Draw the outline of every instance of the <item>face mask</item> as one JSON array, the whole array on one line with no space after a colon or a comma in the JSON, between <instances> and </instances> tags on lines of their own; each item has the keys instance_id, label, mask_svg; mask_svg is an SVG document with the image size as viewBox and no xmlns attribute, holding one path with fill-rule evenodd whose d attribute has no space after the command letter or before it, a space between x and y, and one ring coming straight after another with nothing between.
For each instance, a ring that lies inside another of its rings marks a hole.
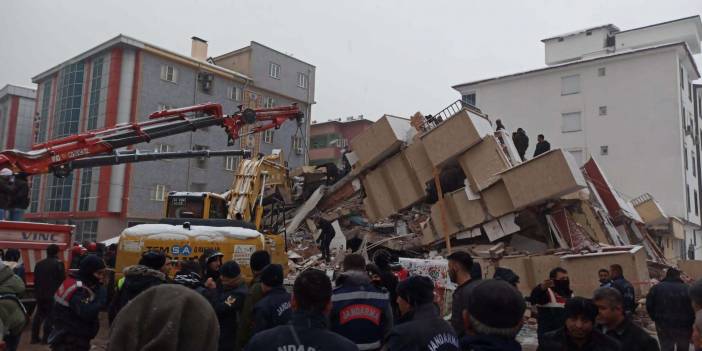
<instances>
[{"instance_id":1,"label":"face mask","mask_svg":"<svg viewBox=\"0 0 702 351\"><path fill-rule=\"evenodd\" d=\"M567 293L570 291L569 286L569 280L554 280L554 287L557 292L562 293Z\"/></svg>"}]
</instances>

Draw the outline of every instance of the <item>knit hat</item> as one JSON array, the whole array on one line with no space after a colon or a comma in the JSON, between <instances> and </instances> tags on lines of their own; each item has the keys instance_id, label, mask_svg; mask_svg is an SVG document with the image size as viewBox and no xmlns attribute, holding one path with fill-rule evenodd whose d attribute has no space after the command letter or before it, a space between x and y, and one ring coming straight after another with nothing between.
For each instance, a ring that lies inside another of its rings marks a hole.
<instances>
[{"instance_id":1,"label":"knit hat","mask_svg":"<svg viewBox=\"0 0 702 351\"><path fill-rule=\"evenodd\" d=\"M260 281L267 286L272 287L277 287L283 285L283 267L278 264L271 264L265 267L261 273L260 277Z\"/></svg>"},{"instance_id":2,"label":"knit hat","mask_svg":"<svg viewBox=\"0 0 702 351\"><path fill-rule=\"evenodd\" d=\"M264 269L268 265L271 263L271 259L270 254L266 251L260 250L253 253L250 257L250 266L253 271L260 271Z\"/></svg>"},{"instance_id":3,"label":"knit hat","mask_svg":"<svg viewBox=\"0 0 702 351\"><path fill-rule=\"evenodd\" d=\"M502 280L507 282L515 286L519 283L520 277L514 273L511 269L501 267L497 267L493 276L494 279Z\"/></svg>"},{"instance_id":4,"label":"knit hat","mask_svg":"<svg viewBox=\"0 0 702 351\"><path fill-rule=\"evenodd\" d=\"M434 283L429 277L423 276L412 276L399 283L396 290L398 295L413 306L418 306L424 304L433 302L434 296Z\"/></svg>"},{"instance_id":5,"label":"knit hat","mask_svg":"<svg viewBox=\"0 0 702 351\"><path fill-rule=\"evenodd\" d=\"M148 251L143 254L139 262L139 264L155 270L160 270L166 263L166 258L164 254L159 252L153 251Z\"/></svg>"},{"instance_id":6,"label":"knit hat","mask_svg":"<svg viewBox=\"0 0 702 351\"><path fill-rule=\"evenodd\" d=\"M86 283L92 285L98 283L96 279L93 274L98 271L106 268L104 261L96 255L86 255L80 262L79 269L79 275L81 279Z\"/></svg>"},{"instance_id":7,"label":"knit hat","mask_svg":"<svg viewBox=\"0 0 702 351\"><path fill-rule=\"evenodd\" d=\"M580 297L574 297L566 301L564 310L566 319L581 316L595 323L596 318L598 314L598 310L597 306L593 303L591 299Z\"/></svg>"},{"instance_id":8,"label":"knit hat","mask_svg":"<svg viewBox=\"0 0 702 351\"><path fill-rule=\"evenodd\" d=\"M209 302L197 292L177 284L155 286L141 293L122 309L113 322L110 334L109 351L187 351L191 350L216 351L218 347L219 333L219 327L216 314Z\"/></svg>"},{"instance_id":9,"label":"knit hat","mask_svg":"<svg viewBox=\"0 0 702 351\"><path fill-rule=\"evenodd\" d=\"M221 276L229 278L235 278L239 276L241 272L239 264L235 261L231 260L226 262L220 267L219 273L220 271Z\"/></svg>"},{"instance_id":10,"label":"knit hat","mask_svg":"<svg viewBox=\"0 0 702 351\"><path fill-rule=\"evenodd\" d=\"M515 288L505 281L499 280L480 280L471 291L461 296L471 317L487 327L503 329L512 328L518 326L523 317L526 306L523 296Z\"/></svg>"}]
</instances>

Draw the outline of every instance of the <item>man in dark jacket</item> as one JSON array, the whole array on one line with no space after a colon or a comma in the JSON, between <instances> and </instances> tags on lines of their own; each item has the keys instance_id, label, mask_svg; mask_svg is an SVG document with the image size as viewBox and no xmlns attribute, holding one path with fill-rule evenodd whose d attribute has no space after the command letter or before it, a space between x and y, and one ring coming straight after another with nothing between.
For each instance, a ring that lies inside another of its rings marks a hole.
<instances>
[{"instance_id":1,"label":"man in dark jacket","mask_svg":"<svg viewBox=\"0 0 702 351\"><path fill-rule=\"evenodd\" d=\"M201 274L201 265L195 261L186 260L180 262L180 267L174 276L173 283L185 286L196 291L202 295L206 295L208 290L203 284Z\"/></svg>"},{"instance_id":2,"label":"man in dark jacket","mask_svg":"<svg viewBox=\"0 0 702 351\"><path fill-rule=\"evenodd\" d=\"M289 322L292 313L290 301L292 296L287 292L283 286L283 267L278 264L269 264L261 273L260 277L263 297L259 302L255 304L253 312L254 318L253 334L281 325L285 325Z\"/></svg>"},{"instance_id":3,"label":"man in dark jacket","mask_svg":"<svg viewBox=\"0 0 702 351\"><path fill-rule=\"evenodd\" d=\"M566 300L572 297L572 291L569 286L569 279L567 271L559 266L549 272L549 278L532 290L530 298L531 303L537 306L537 319L538 323L537 330L537 335L540 341L544 334L562 327L565 321L565 313L564 309Z\"/></svg>"},{"instance_id":4,"label":"man in dark jacket","mask_svg":"<svg viewBox=\"0 0 702 351\"><path fill-rule=\"evenodd\" d=\"M211 249L206 249L200 257L200 261L202 266L203 276L203 282L206 286L215 283L218 287L220 283L219 278L219 270L222 264L222 260L223 254L217 250Z\"/></svg>"},{"instance_id":5,"label":"man in dark jacket","mask_svg":"<svg viewBox=\"0 0 702 351\"><path fill-rule=\"evenodd\" d=\"M603 268L598 271L598 279L600 283L600 287L613 287L613 284L611 279L610 278L610 273L607 269Z\"/></svg>"},{"instance_id":6,"label":"man in dark jacket","mask_svg":"<svg viewBox=\"0 0 702 351\"><path fill-rule=\"evenodd\" d=\"M119 312L125 305L139 294L151 287L165 283L167 278L163 270L166 265L166 257L162 252L148 251L143 254L138 264L133 266L127 267L124 271L124 275L123 280L118 283L117 291L109 310L108 317L110 324Z\"/></svg>"},{"instance_id":7,"label":"man in dark jacket","mask_svg":"<svg viewBox=\"0 0 702 351\"><path fill-rule=\"evenodd\" d=\"M438 308L434 304L434 283L430 278L423 276L412 276L398 284L397 293L401 317L398 325L393 328L386 340L385 350L389 351L438 350L444 351L459 350L459 341L451 325L440 317Z\"/></svg>"},{"instance_id":8,"label":"man in dark jacket","mask_svg":"<svg viewBox=\"0 0 702 351\"><path fill-rule=\"evenodd\" d=\"M316 242L320 244L320 248L322 255L323 259L328 262L330 261L330 245L336 233L331 223L327 220L321 217L318 218L317 224L321 231L319 236L316 241Z\"/></svg>"},{"instance_id":9,"label":"man in dark jacket","mask_svg":"<svg viewBox=\"0 0 702 351\"><path fill-rule=\"evenodd\" d=\"M218 351L231 351L235 349L238 323L246 295L248 290L241 276L241 271L239 265L234 261L227 261L221 267L220 272L221 286L212 291L210 298L211 303L217 315L220 329L219 344Z\"/></svg>"},{"instance_id":10,"label":"man in dark jacket","mask_svg":"<svg viewBox=\"0 0 702 351\"><path fill-rule=\"evenodd\" d=\"M619 342L612 338L607 336L594 327L595 321L598 313L598 309L591 300L580 297L574 297L567 301L564 308L565 314L565 327L546 333L539 343L539 351L619 351L621 346Z\"/></svg>"},{"instance_id":11,"label":"man in dark jacket","mask_svg":"<svg viewBox=\"0 0 702 351\"><path fill-rule=\"evenodd\" d=\"M36 312L33 319L31 341L32 344L41 343L46 344L52 328L51 315L54 294L65 278L65 268L63 262L58 259L59 248L56 244L52 244L47 247L47 258L42 260L37 263L34 270L35 294L37 302ZM43 337L40 338L40 330L43 325Z\"/></svg>"},{"instance_id":12,"label":"man in dark jacket","mask_svg":"<svg viewBox=\"0 0 702 351\"><path fill-rule=\"evenodd\" d=\"M337 287L333 290L332 299L332 309L330 315L330 330L339 334L354 342L360 350L378 350L393 325L393 315L390 305L387 291L376 288L372 283L365 269L365 259L359 254L349 254L344 257L343 266L344 272L337 281Z\"/></svg>"},{"instance_id":13,"label":"man in dark jacket","mask_svg":"<svg viewBox=\"0 0 702 351\"><path fill-rule=\"evenodd\" d=\"M514 133L513 138L513 142L515 146L522 161L525 161L525 154L529 144L529 139L525 132L522 128L518 128L516 132Z\"/></svg>"},{"instance_id":14,"label":"man in dark jacket","mask_svg":"<svg viewBox=\"0 0 702 351\"><path fill-rule=\"evenodd\" d=\"M623 273L623 268L618 264L614 264L610 266L610 274L612 281L612 287L618 290L621 294L624 302L624 306L625 314L629 315L633 314L636 308L636 302L635 291L631 283L624 278Z\"/></svg>"},{"instance_id":15,"label":"man in dark jacket","mask_svg":"<svg viewBox=\"0 0 702 351\"><path fill-rule=\"evenodd\" d=\"M53 351L88 351L90 347L90 342L97 334L99 330L99 321L98 316L101 309L106 304L106 290L102 285L106 275L105 264L102 259L94 255L88 255L82 260L77 276L69 275L57 290L54 296L54 307L53 312L54 328L49 338L49 342Z\"/></svg>"},{"instance_id":16,"label":"man in dark jacket","mask_svg":"<svg viewBox=\"0 0 702 351\"><path fill-rule=\"evenodd\" d=\"M393 318L396 323L400 316L399 312L399 308L397 304L397 288L399 281L398 277L393 273L391 265L394 260L392 254L384 250L380 250L374 257L374 262L379 270L379 276L381 284L389 293L390 304L393 312Z\"/></svg>"},{"instance_id":17,"label":"man in dark jacket","mask_svg":"<svg viewBox=\"0 0 702 351\"><path fill-rule=\"evenodd\" d=\"M462 313L465 308L464 302L468 301L472 288L478 280L473 280L470 275L473 264L473 259L467 252L461 251L456 251L447 257L448 261L448 271L449 277L452 283L456 284L456 288L453 293L452 306L452 312L450 322L456 334L459 338L464 334L465 330Z\"/></svg>"},{"instance_id":18,"label":"man in dark jacket","mask_svg":"<svg viewBox=\"0 0 702 351\"><path fill-rule=\"evenodd\" d=\"M462 304L466 307L461 313L466 330L466 336L461 339L461 349L467 351L486 351L490 350L513 351L521 351L521 345L514 339L522 328L524 312L526 307L523 297L518 290L504 281L496 280L484 280L475 284L472 292Z\"/></svg>"},{"instance_id":19,"label":"man in dark jacket","mask_svg":"<svg viewBox=\"0 0 702 351\"><path fill-rule=\"evenodd\" d=\"M545 139L544 135L540 134L539 134L537 138L538 141L536 146L535 151L533 156L536 157L546 152L550 151L551 147L549 142L545 140Z\"/></svg>"},{"instance_id":20,"label":"man in dark jacket","mask_svg":"<svg viewBox=\"0 0 702 351\"><path fill-rule=\"evenodd\" d=\"M324 272L314 269L309 269L300 274L295 281L293 288L292 308L293 314L290 324L276 327L256 334L246 346L246 350L256 351L261 350L320 350L346 351L359 350L353 342L339 335L328 330L327 314L331 306L331 282Z\"/></svg>"},{"instance_id":21,"label":"man in dark jacket","mask_svg":"<svg viewBox=\"0 0 702 351\"><path fill-rule=\"evenodd\" d=\"M260 280L262 272L267 266L271 264L271 255L266 251L260 250L253 253L250 258L250 267L253 274L253 278L249 285L249 289L244 304L240 322L237 332L237 345L236 350L241 350L251 338L254 324L254 318L253 311L254 307L263 297L262 285Z\"/></svg>"},{"instance_id":22,"label":"man in dark jacket","mask_svg":"<svg viewBox=\"0 0 702 351\"><path fill-rule=\"evenodd\" d=\"M630 317L625 316L623 309L623 300L620 293L616 289L607 287L600 287L594 293L593 300L598 309L597 321L599 324L599 329L605 334L619 341L622 346L622 351L659 351L658 342L652 337L642 328L632 322ZM686 348L682 348L681 350L686 350Z\"/></svg>"},{"instance_id":23,"label":"man in dark jacket","mask_svg":"<svg viewBox=\"0 0 702 351\"><path fill-rule=\"evenodd\" d=\"M670 268L666 273L664 280L652 287L649 292L646 298L646 309L651 318L655 323L659 340L663 351L674 350L675 346L679 350L688 348L692 331L692 327L695 317L689 294L689 287L680 279L680 271L674 268Z\"/></svg>"}]
</instances>

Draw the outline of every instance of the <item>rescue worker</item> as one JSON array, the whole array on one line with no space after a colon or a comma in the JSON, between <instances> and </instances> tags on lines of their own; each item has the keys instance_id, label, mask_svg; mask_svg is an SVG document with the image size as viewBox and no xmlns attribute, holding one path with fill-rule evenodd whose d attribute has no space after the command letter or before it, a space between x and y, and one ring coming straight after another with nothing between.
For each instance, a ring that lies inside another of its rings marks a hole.
<instances>
[{"instance_id":1,"label":"rescue worker","mask_svg":"<svg viewBox=\"0 0 702 351\"><path fill-rule=\"evenodd\" d=\"M291 299L291 295L287 292L283 286L283 267L278 264L270 264L261 272L260 277L263 298L255 304L253 312L254 318L253 335L280 325L286 325L291 318L292 312L290 303Z\"/></svg>"},{"instance_id":2,"label":"rescue worker","mask_svg":"<svg viewBox=\"0 0 702 351\"><path fill-rule=\"evenodd\" d=\"M35 297L37 301L36 312L33 319L31 339L30 343L35 344L39 343L48 344L48 337L51 333L52 328L51 315L54 294L65 278L65 267L62 261L58 259L59 247L55 244L51 244L46 248L47 257L36 264L34 271ZM43 324L43 336L40 338L40 332Z\"/></svg>"},{"instance_id":3,"label":"rescue worker","mask_svg":"<svg viewBox=\"0 0 702 351\"><path fill-rule=\"evenodd\" d=\"M658 337L663 351L672 351L677 346L678 350L689 348L690 339L695 316L690 299L688 287L680 277L680 271L674 268L669 268L664 279L659 283L653 286L650 290L646 298L646 309L650 317L655 323Z\"/></svg>"},{"instance_id":4,"label":"rescue worker","mask_svg":"<svg viewBox=\"0 0 702 351\"><path fill-rule=\"evenodd\" d=\"M149 289L138 296L122 309L115 319L110 332L108 351L212 351L217 350L220 331L216 315L210 303L201 295L186 287L175 284L164 284Z\"/></svg>"},{"instance_id":5,"label":"rescue worker","mask_svg":"<svg viewBox=\"0 0 702 351\"><path fill-rule=\"evenodd\" d=\"M482 280L475 285L471 294L462 296L462 298L468 299L462 303L467 308L460 312L466 329L465 336L460 340L462 350L471 351L496 350L509 351L521 351L521 347L515 339L522 327L524 313L526 305L520 292L508 283L500 280Z\"/></svg>"},{"instance_id":6,"label":"rescue worker","mask_svg":"<svg viewBox=\"0 0 702 351\"><path fill-rule=\"evenodd\" d=\"M222 264L222 260L223 254L220 252L213 249L206 249L203 254L200 258L203 274L204 272L203 279L205 284L209 289L213 283L219 286L219 274L220 276L219 270Z\"/></svg>"},{"instance_id":7,"label":"rescue worker","mask_svg":"<svg viewBox=\"0 0 702 351\"><path fill-rule=\"evenodd\" d=\"M253 313L254 306L264 297L260 280L262 271L271 263L271 258L269 252L260 250L253 253L249 260L251 269L253 274L253 278L249 286L249 290L245 300L240 322L237 332L237 345L236 350L241 350L245 346L252 336L253 324L254 324Z\"/></svg>"},{"instance_id":8,"label":"rescue worker","mask_svg":"<svg viewBox=\"0 0 702 351\"><path fill-rule=\"evenodd\" d=\"M569 280L567 271L559 266L550 271L549 278L532 290L530 298L531 303L537 306L537 319L538 323L537 330L537 335L540 342L542 337L546 333L563 327L565 319L565 313L564 308L566 300L572 297L572 291L569 286Z\"/></svg>"},{"instance_id":9,"label":"rescue worker","mask_svg":"<svg viewBox=\"0 0 702 351\"><path fill-rule=\"evenodd\" d=\"M594 291L593 300L598 309L597 321L599 324L599 330L608 336L619 341L622 346L622 351L659 351L658 342L642 328L636 324L632 322L631 318L624 314L623 305L623 300L620 293L616 289L605 287L601 287ZM687 350L689 345L689 339L687 344L677 350ZM661 338L660 332L657 337ZM688 308L691 308L688 302Z\"/></svg>"},{"instance_id":10,"label":"rescue worker","mask_svg":"<svg viewBox=\"0 0 702 351\"><path fill-rule=\"evenodd\" d=\"M353 342L339 335L328 330L328 322L327 315L331 307L331 292L332 288L331 281L323 271L312 269L308 269L301 273L295 281L293 288L293 295L291 303L293 312L290 324L280 326L260 332L253 337L246 347L248 351L269 350L317 350L350 351L358 349Z\"/></svg>"},{"instance_id":11,"label":"rescue worker","mask_svg":"<svg viewBox=\"0 0 702 351\"><path fill-rule=\"evenodd\" d=\"M81 246L77 244L76 244L72 247L71 252L71 263L70 268L73 269L79 269L81 260L84 258L87 253L87 250Z\"/></svg>"},{"instance_id":12,"label":"rescue worker","mask_svg":"<svg viewBox=\"0 0 702 351\"><path fill-rule=\"evenodd\" d=\"M624 305L625 313L629 315L633 314L636 308L636 302L635 291L632 285L629 281L624 278L623 273L623 268L618 264L614 264L610 266L610 274L612 281L612 287L618 290L622 295L624 301Z\"/></svg>"},{"instance_id":13,"label":"rescue worker","mask_svg":"<svg viewBox=\"0 0 702 351\"><path fill-rule=\"evenodd\" d=\"M575 297L568 300L565 304L564 310L565 314L565 326L553 331L547 332L539 342L539 351L577 351L581 350L586 351L592 350L603 351L619 351L621 346L617 340L605 335L596 328L593 327L598 313L598 309L591 300L580 297Z\"/></svg>"},{"instance_id":14,"label":"rescue worker","mask_svg":"<svg viewBox=\"0 0 702 351\"><path fill-rule=\"evenodd\" d=\"M536 137L538 141L535 149L533 157L536 157L546 152L550 151L551 147L549 142L545 140L544 134L540 134Z\"/></svg>"},{"instance_id":15,"label":"rescue worker","mask_svg":"<svg viewBox=\"0 0 702 351\"><path fill-rule=\"evenodd\" d=\"M236 345L237 325L247 292L247 288L241 275L241 271L237 262L233 261L227 261L220 268L220 273L221 285L217 287L211 296L210 301L216 313L219 324L220 333L218 347L218 351L229 351L234 350Z\"/></svg>"},{"instance_id":16,"label":"rescue worker","mask_svg":"<svg viewBox=\"0 0 702 351\"><path fill-rule=\"evenodd\" d=\"M444 351L459 350L459 341L452 326L440 317L438 308L434 304L434 283L430 278L423 276L412 276L399 283L397 288L398 302L401 316L398 325L394 326L386 340L384 350L393 351L404 350L440 350Z\"/></svg>"},{"instance_id":17,"label":"rescue worker","mask_svg":"<svg viewBox=\"0 0 702 351\"><path fill-rule=\"evenodd\" d=\"M471 279L471 272L473 264L473 259L466 251L456 251L447 257L448 263L448 274L452 283L456 284L456 288L453 293L451 315L450 322L456 334L459 338L465 333L465 327L463 323L462 312L465 308L463 303L467 301L473 287L478 280Z\"/></svg>"},{"instance_id":18,"label":"rescue worker","mask_svg":"<svg viewBox=\"0 0 702 351\"><path fill-rule=\"evenodd\" d=\"M124 275L118 282L117 287L117 291L109 310L108 318L110 325L119 312L125 305L139 294L151 287L162 284L167 282L167 272L166 257L163 253L154 251L147 251L141 257L137 265L127 267L124 271Z\"/></svg>"},{"instance_id":19,"label":"rescue worker","mask_svg":"<svg viewBox=\"0 0 702 351\"><path fill-rule=\"evenodd\" d=\"M600 283L600 287L612 287L612 282L610 278L610 273L607 269L603 268L598 271L598 278Z\"/></svg>"},{"instance_id":20,"label":"rescue worker","mask_svg":"<svg viewBox=\"0 0 702 351\"><path fill-rule=\"evenodd\" d=\"M25 285L21 279L13 272L11 268L0 261L0 337L5 343L6 350L11 351L17 350L23 329L27 323L27 318L26 311L20 300L25 291Z\"/></svg>"},{"instance_id":21,"label":"rescue worker","mask_svg":"<svg viewBox=\"0 0 702 351\"><path fill-rule=\"evenodd\" d=\"M336 233L332 225L329 221L325 219L320 216L317 221L317 226L321 229L321 233L316 241L320 246L322 257L326 262L330 262L330 245Z\"/></svg>"},{"instance_id":22,"label":"rescue worker","mask_svg":"<svg viewBox=\"0 0 702 351\"><path fill-rule=\"evenodd\" d=\"M103 260L95 255L88 255L82 260L77 275L69 275L58 289L54 297L54 308L53 312L54 328L48 339L52 350L57 351L69 350L74 351L90 351L90 342L97 334L99 330L98 314L106 302L106 289L101 286L106 276L106 266Z\"/></svg>"},{"instance_id":23,"label":"rescue worker","mask_svg":"<svg viewBox=\"0 0 702 351\"><path fill-rule=\"evenodd\" d=\"M366 271L365 259L359 254L349 254L344 257L343 266L344 271L337 281L337 286L332 293L332 309L330 315L330 329L354 342L360 350L377 350L381 348L382 342L389 332L393 325L393 315L389 300L389 295L386 289L380 290L373 285Z\"/></svg>"}]
</instances>

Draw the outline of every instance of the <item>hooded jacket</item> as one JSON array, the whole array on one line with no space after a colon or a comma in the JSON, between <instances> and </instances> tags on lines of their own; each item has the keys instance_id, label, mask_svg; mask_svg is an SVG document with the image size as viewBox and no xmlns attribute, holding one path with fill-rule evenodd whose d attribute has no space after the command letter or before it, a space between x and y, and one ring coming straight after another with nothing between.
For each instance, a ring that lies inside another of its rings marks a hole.
<instances>
[{"instance_id":1,"label":"hooded jacket","mask_svg":"<svg viewBox=\"0 0 702 351\"><path fill-rule=\"evenodd\" d=\"M166 282L166 277L164 273L147 267L142 265L135 265L126 268L124 271L124 284L117 292L110 307L109 314L109 321L111 323L123 307L130 301L148 288L162 284Z\"/></svg>"},{"instance_id":2,"label":"hooded jacket","mask_svg":"<svg viewBox=\"0 0 702 351\"><path fill-rule=\"evenodd\" d=\"M10 334L15 335L19 334L27 321L23 307L19 302L18 298L25 292L25 285L19 277L15 275L10 267L0 263L0 296L5 297L0 299L0 319L3 325L3 334L9 331Z\"/></svg>"},{"instance_id":3,"label":"hooded jacket","mask_svg":"<svg viewBox=\"0 0 702 351\"><path fill-rule=\"evenodd\" d=\"M695 317L694 312L691 306L691 301L689 295L689 288L680 278L674 277L666 277L665 279L651 288L646 298L646 308L651 318L659 329L676 329L689 330L691 332Z\"/></svg>"},{"instance_id":4,"label":"hooded jacket","mask_svg":"<svg viewBox=\"0 0 702 351\"><path fill-rule=\"evenodd\" d=\"M186 287L172 284L156 286L143 292L131 301L116 318L111 330L108 351L213 351L217 350L219 335L219 328L216 315L210 303L201 295Z\"/></svg>"},{"instance_id":5,"label":"hooded jacket","mask_svg":"<svg viewBox=\"0 0 702 351\"><path fill-rule=\"evenodd\" d=\"M402 319L410 319L409 320L394 327L390 333L386 340L385 350L392 351L418 351L431 350L444 351L459 350L459 341L452 326L440 317L437 307L432 303L428 303L415 307L410 316L406 314Z\"/></svg>"}]
</instances>

